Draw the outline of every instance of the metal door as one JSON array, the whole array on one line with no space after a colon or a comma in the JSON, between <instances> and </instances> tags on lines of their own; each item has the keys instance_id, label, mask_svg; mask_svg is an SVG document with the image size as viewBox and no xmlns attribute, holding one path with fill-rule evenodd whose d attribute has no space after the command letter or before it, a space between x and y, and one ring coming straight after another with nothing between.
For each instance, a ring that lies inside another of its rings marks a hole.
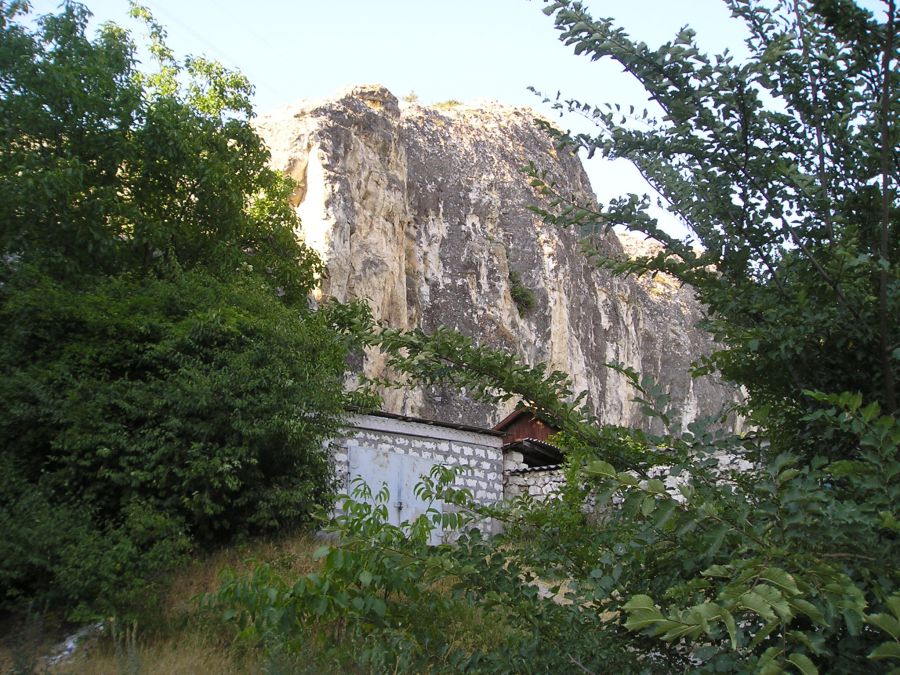
<instances>
[{"instance_id":1,"label":"metal door","mask_svg":"<svg viewBox=\"0 0 900 675\"><path fill-rule=\"evenodd\" d=\"M411 522L430 507L442 513L442 504L439 500L430 504L416 496L414 488L423 475L428 475L436 463L434 461L388 451L357 447L351 449L349 455L349 477L351 482L360 476L369 486L374 494L385 484L390 494L388 504L388 523L399 526L402 522ZM432 532L431 543L435 544L441 542L441 527Z\"/></svg>"}]
</instances>

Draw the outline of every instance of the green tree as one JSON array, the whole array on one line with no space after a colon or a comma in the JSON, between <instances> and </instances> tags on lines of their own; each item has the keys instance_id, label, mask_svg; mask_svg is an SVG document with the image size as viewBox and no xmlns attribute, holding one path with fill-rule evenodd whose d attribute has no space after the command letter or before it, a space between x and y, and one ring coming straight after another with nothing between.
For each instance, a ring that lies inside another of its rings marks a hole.
<instances>
[{"instance_id":1,"label":"green tree","mask_svg":"<svg viewBox=\"0 0 900 675\"><path fill-rule=\"evenodd\" d=\"M335 526L349 539L326 559L325 574L271 601L282 613L271 612L263 594L272 584L264 577L242 598L225 589L239 615L266 628L267 618L309 609L292 594L309 592L326 611L354 593L390 597L396 578L360 578L360 569L402 569L410 586L399 591L413 600L440 580L491 616L519 630L506 659L467 652L460 662L503 673L516 669L515 654L526 653L532 639L566 625L565 639L552 639L534 669L603 672L611 661L592 645L621 645L622 666L638 672L888 672L900 657L900 598L897 573L900 487L900 429L896 414L898 276L897 271L897 16L893 0L882 23L850 1L778 2L729 0L729 8L749 27L748 60L701 55L688 28L657 50L633 41L609 19L593 20L580 3L562 0L547 5L565 42L592 59L611 57L639 80L662 113L659 118L570 101L556 102L559 110L584 113L601 127L598 134L574 136L547 128L565 146L632 160L691 231L701 249L667 236L645 212L646 201L631 195L598 209L573 202L537 173L531 178L550 203L541 211L550 222L581 227L585 237L619 223L658 239L664 251L648 260L596 260L623 273L667 272L694 286L710 312L709 324L724 347L706 366L747 387L751 397L745 409L758 433L738 438L703 420L681 429L670 426L665 393L624 367L648 413L659 416L667 432L658 436L600 425L579 403L565 375L527 366L445 329L425 334L383 329L369 339L387 352L393 370L421 383L452 383L490 402L516 397L564 431L557 440L567 449L568 486L559 500L543 507L525 499L508 508L486 509L454 490L437 491L443 500L506 521L506 534L490 544L423 550L393 539L386 545L376 511L348 508ZM397 635L426 652L432 638L393 618L390 606L378 622L351 621L354 628L376 638ZM565 593L565 611L521 585L536 576ZM527 607L522 623L491 611ZM292 636L297 626L288 621L277 627Z\"/></svg>"},{"instance_id":2,"label":"green tree","mask_svg":"<svg viewBox=\"0 0 900 675\"><path fill-rule=\"evenodd\" d=\"M553 16L562 41L590 59L613 58L643 86L657 114L622 110L616 105L594 106L574 100L552 102L557 110L584 114L600 128L597 134L566 135L546 126L562 144L609 158L625 158L634 164L692 236L683 242L664 233L646 211L650 200L633 195L611 201L597 212L585 204L574 204L535 174L535 185L564 209L548 209L547 215L557 223L580 226L585 236L619 224L659 241L662 253L635 261L598 260L616 270L642 273L664 271L695 287L710 313L709 327L725 347L708 364L748 389L752 408L759 416L766 410L783 419L785 432L814 404L803 391L858 391L890 412L897 410L896 385L900 356L897 343L900 290L898 280L897 139L898 79L895 72L898 45L895 3L888 1L886 21L880 23L853 2L830 0L769 4L744 0L725 3L747 27L749 57L743 61L730 54L711 57L700 52L689 27L656 50L634 41L610 19L594 20L579 2L550 2L544 11Z\"/></svg>"},{"instance_id":3,"label":"green tree","mask_svg":"<svg viewBox=\"0 0 900 675\"><path fill-rule=\"evenodd\" d=\"M268 152L252 128L251 87L244 77L202 58L190 57L181 66L164 43L165 34L145 9L135 5L133 15L144 20L150 32L150 50L159 67L152 75L135 69L135 44L125 30L113 24L103 25L93 41L85 34L90 13L84 6L68 2L61 14L38 17L36 33L19 20L27 5L3 2L0 17L0 176L0 249L5 260L34 265L58 279L76 279L128 270L151 274L173 260L183 268L201 266L218 275L230 275L238 268L257 271L284 294L285 302L305 304L307 292L322 266L313 252L295 240L296 218L286 201L291 187L287 179L267 167Z\"/></svg>"},{"instance_id":4,"label":"green tree","mask_svg":"<svg viewBox=\"0 0 900 675\"><path fill-rule=\"evenodd\" d=\"M251 126L250 87L243 77L198 57L179 64L164 43L164 33L143 7L132 9L150 30L150 49L160 67L152 74L135 70L136 46L125 30L105 24L93 39L86 36L89 11L73 2L29 27L26 4L0 2L0 460L3 488L0 492L0 605L9 606L29 599L52 603L72 616L106 615L131 608L191 546L207 546L308 521L311 511L328 503L332 477L325 443L337 433L350 398L341 387L349 344L334 322L361 309L336 306L310 312L306 299L323 267L317 256L295 238L296 218L288 204L289 182L266 166L268 153Z\"/></svg>"}]
</instances>

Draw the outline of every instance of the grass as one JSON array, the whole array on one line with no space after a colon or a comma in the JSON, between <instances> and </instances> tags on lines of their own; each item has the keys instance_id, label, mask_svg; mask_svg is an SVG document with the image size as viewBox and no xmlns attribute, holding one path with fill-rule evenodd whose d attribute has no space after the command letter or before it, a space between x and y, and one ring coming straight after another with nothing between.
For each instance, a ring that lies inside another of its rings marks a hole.
<instances>
[{"instance_id":1,"label":"grass","mask_svg":"<svg viewBox=\"0 0 900 675\"><path fill-rule=\"evenodd\" d=\"M358 657L361 651L392 638L392 634L374 636L339 629L344 622L310 625L288 645L288 654L265 652L254 642L238 639L237 628L210 610L201 608L198 597L219 590L221 572L228 567L243 577L259 564L265 563L287 580L321 569L319 562L313 560L313 553L322 543L303 533L276 539L260 540L214 552L185 566L173 576L167 593L160 605L147 607L138 623L123 625L108 622L102 636L89 641L64 663L48 668L43 658L78 627L58 625L50 629L37 618L14 625L0 625L0 673L46 673L54 675L170 675L204 673L230 674L247 673L361 673ZM422 614L410 605L408 618L442 633L449 647L467 653L491 649L515 632L496 610L487 612L461 598L452 600L440 611ZM411 670L400 659L401 652L385 651L385 656L398 662L372 665L373 670ZM436 583L431 591L450 599L452 583L447 579ZM433 653L428 662L438 670L447 670L443 657Z\"/></svg>"},{"instance_id":2,"label":"grass","mask_svg":"<svg viewBox=\"0 0 900 675\"><path fill-rule=\"evenodd\" d=\"M224 675L251 673L263 673L264 669L256 654L241 653L195 633L154 640L129 646L102 645L85 655L77 656L70 661L50 670L53 674L92 675L146 674L193 675L203 673L214 673Z\"/></svg>"},{"instance_id":3,"label":"grass","mask_svg":"<svg viewBox=\"0 0 900 675\"><path fill-rule=\"evenodd\" d=\"M214 673L220 674L272 672L272 668L258 651L241 646L234 641L234 631L200 608L197 597L218 590L220 572L229 567L239 574L248 571L258 562L265 562L290 575L303 575L318 567L311 555L320 544L308 533L300 533L281 538L260 540L220 550L195 561L177 572L161 605L146 608L144 622L122 627L108 626L103 636L80 648L70 660L49 669L42 658L77 628L34 615L8 619L0 628L0 673L49 673L63 675L139 674L146 675Z\"/></svg>"}]
</instances>

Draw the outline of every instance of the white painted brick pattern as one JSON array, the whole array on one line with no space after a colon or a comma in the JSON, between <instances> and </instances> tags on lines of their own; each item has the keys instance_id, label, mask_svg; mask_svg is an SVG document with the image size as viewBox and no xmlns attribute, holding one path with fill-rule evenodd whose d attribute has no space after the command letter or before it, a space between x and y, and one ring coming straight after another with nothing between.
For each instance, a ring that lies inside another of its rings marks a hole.
<instances>
[{"instance_id":1,"label":"white painted brick pattern","mask_svg":"<svg viewBox=\"0 0 900 675\"><path fill-rule=\"evenodd\" d=\"M346 436L335 441L332 451L337 477L345 482L349 470L348 458L351 448L368 447L427 459L449 466L460 466L464 469L457 478L456 487L470 489L477 500L488 504L503 498L502 472L503 463L500 437L496 435L374 415L357 415L352 420Z\"/></svg>"}]
</instances>

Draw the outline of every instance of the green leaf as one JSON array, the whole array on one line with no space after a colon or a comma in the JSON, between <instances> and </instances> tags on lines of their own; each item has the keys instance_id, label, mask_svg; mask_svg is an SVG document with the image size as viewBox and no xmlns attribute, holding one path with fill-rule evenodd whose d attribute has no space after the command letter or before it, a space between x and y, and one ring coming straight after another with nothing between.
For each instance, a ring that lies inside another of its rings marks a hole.
<instances>
[{"instance_id":1,"label":"green leaf","mask_svg":"<svg viewBox=\"0 0 900 675\"><path fill-rule=\"evenodd\" d=\"M667 490L663 481L659 479L651 479L647 481L646 490L651 493L663 495L667 494Z\"/></svg>"},{"instance_id":2,"label":"green leaf","mask_svg":"<svg viewBox=\"0 0 900 675\"><path fill-rule=\"evenodd\" d=\"M811 660L805 655L796 651L790 655L787 660L800 670L803 675L818 675L818 670Z\"/></svg>"},{"instance_id":3,"label":"green leaf","mask_svg":"<svg viewBox=\"0 0 900 675\"><path fill-rule=\"evenodd\" d=\"M650 611L659 611L652 598L646 595L639 594L631 597L622 607L624 610L629 611L645 610Z\"/></svg>"},{"instance_id":4,"label":"green leaf","mask_svg":"<svg viewBox=\"0 0 900 675\"><path fill-rule=\"evenodd\" d=\"M776 480L780 484L787 482L801 474L800 470L793 468L789 468L779 473Z\"/></svg>"},{"instance_id":5,"label":"green leaf","mask_svg":"<svg viewBox=\"0 0 900 675\"><path fill-rule=\"evenodd\" d=\"M638 486L639 482L638 478L632 474L625 472L620 472L616 474L616 478L624 485L631 486Z\"/></svg>"},{"instance_id":6,"label":"green leaf","mask_svg":"<svg viewBox=\"0 0 900 675\"><path fill-rule=\"evenodd\" d=\"M663 500L656 513L653 523L653 527L657 529L663 529L671 519L676 511L676 502L672 499Z\"/></svg>"},{"instance_id":7,"label":"green leaf","mask_svg":"<svg viewBox=\"0 0 900 675\"><path fill-rule=\"evenodd\" d=\"M543 8L542 11L545 15L549 16L555 13L559 9L565 6L565 2L553 2L553 3Z\"/></svg>"},{"instance_id":8,"label":"green leaf","mask_svg":"<svg viewBox=\"0 0 900 675\"><path fill-rule=\"evenodd\" d=\"M705 554L710 557L714 556L719 550L730 527L726 524L721 524L712 532Z\"/></svg>"},{"instance_id":9,"label":"green leaf","mask_svg":"<svg viewBox=\"0 0 900 675\"><path fill-rule=\"evenodd\" d=\"M882 613L864 617L866 622L879 628L890 635L895 640L900 640L900 622L895 618L887 614Z\"/></svg>"},{"instance_id":10,"label":"green leaf","mask_svg":"<svg viewBox=\"0 0 900 675\"><path fill-rule=\"evenodd\" d=\"M891 595L885 602L891 612L896 618L900 619L900 595Z\"/></svg>"},{"instance_id":11,"label":"green leaf","mask_svg":"<svg viewBox=\"0 0 900 675\"><path fill-rule=\"evenodd\" d=\"M863 475L871 472L873 468L871 464L865 462L853 460L839 460L831 464L827 467L829 472L838 477L857 475Z\"/></svg>"},{"instance_id":12,"label":"green leaf","mask_svg":"<svg viewBox=\"0 0 900 675\"><path fill-rule=\"evenodd\" d=\"M780 568L772 567L768 567L760 574L760 578L794 595L799 595L800 591L793 577L788 573Z\"/></svg>"},{"instance_id":13,"label":"green leaf","mask_svg":"<svg viewBox=\"0 0 900 675\"><path fill-rule=\"evenodd\" d=\"M774 610L783 621L788 622L793 618L793 613L788 602L780 590L772 586L765 584L759 584L753 588L755 593L765 598L766 601Z\"/></svg>"},{"instance_id":14,"label":"green leaf","mask_svg":"<svg viewBox=\"0 0 900 675\"><path fill-rule=\"evenodd\" d=\"M651 627L659 628L659 624L667 622L665 618L649 596L643 595L636 595L623 605L623 609L629 614L628 618L625 623L625 627L629 630L636 631Z\"/></svg>"},{"instance_id":15,"label":"green leaf","mask_svg":"<svg viewBox=\"0 0 900 675\"><path fill-rule=\"evenodd\" d=\"M869 404L860 412L864 422L869 422L876 418L880 413L881 409L879 403L876 401L874 401Z\"/></svg>"},{"instance_id":16,"label":"green leaf","mask_svg":"<svg viewBox=\"0 0 900 675\"><path fill-rule=\"evenodd\" d=\"M383 618L386 614L387 607L385 602L380 598L374 597L370 599L370 607L378 617Z\"/></svg>"},{"instance_id":17,"label":"green leaf","mask_svg":"<svg viewBox=\"0 0 900 675\"><path fill-rule=\"evenodd\" d=\"M728 578L732 576L733 570L730 566L720 565L712 565L700 573L704 576Z\"/></svg>"},{"instance_id":18,"label":"green leaf","mask_svg":"<svg viewBox=\"0 0 900 675\"><path fill-rule=\"evenodd\" d=\"M760 675L777 675L783 672L783 667L778 663L777 659L782 655L783 651L776 647L769 647L760 658L757 665Z\"/></svg>"},{"instance_id":19,"label":"green leaf","mask_svg":"<svg viewBox=\"0 0 900 675\"><path fill-rule=\"evenodd\" d=\"M774 618L763 626L763 627L754 634L750 644L751 648L754 648L758 646L770 635L777 629L782 626L782 622L778 619Z\"/></svg>"},{"instance_id":20,"label":"green leaf","mask_svg":"<svg viewBox=\"0 0 900 675\"><path fill-rule=\"evenodd\" d=\"M776 615L767 599L753 591L748 591L740 596L739 603L744 607L754 612L767 621L776 621Z\"/></svg>"},{"instance_id":21,"label":"green leaf","mask_svg":"<svg viewBox=\"0 0 900 675\"><path fill-rule=\"evenodd\" d=\"M598 475L611 478L616 478L617 473L610 463L600 460L594 460L587 465L585 469L586 473L594 475Z\"/></svg>"},{"instance_id":22,"label":"green leaf","mask_svg":"<svg viewBox=\"0 0 900 675\"><path fill-rule=\"evenodd\" d=\"M737 628L735 620L732 614L723 608L722 613L722 619L730 638L731 646L733 650L737 650L738 646L737 637Z\"/></svg>"},{"instance_id":23,"label":"green leaf","mask_svg":"<svg viewBox=\"0 0 900 675\"><path fill-rule=\"evenodd\" d=\"M801 598L792 598L788 600L790 605L802 613L821 626L825 626L829 625L823 613L817 606L810 602Z\"/></svg>"},{"instance_id":24,"label":"green leaf","mask_svg":"<svg viewBox=\"0 0 900 675\"><path fill-rule=\"evenodd\" d=\"M874 660L887 659L900 659L900 643L896 642L886 642L873 649L867 657Z\"/></svg>"}]
</instances>

